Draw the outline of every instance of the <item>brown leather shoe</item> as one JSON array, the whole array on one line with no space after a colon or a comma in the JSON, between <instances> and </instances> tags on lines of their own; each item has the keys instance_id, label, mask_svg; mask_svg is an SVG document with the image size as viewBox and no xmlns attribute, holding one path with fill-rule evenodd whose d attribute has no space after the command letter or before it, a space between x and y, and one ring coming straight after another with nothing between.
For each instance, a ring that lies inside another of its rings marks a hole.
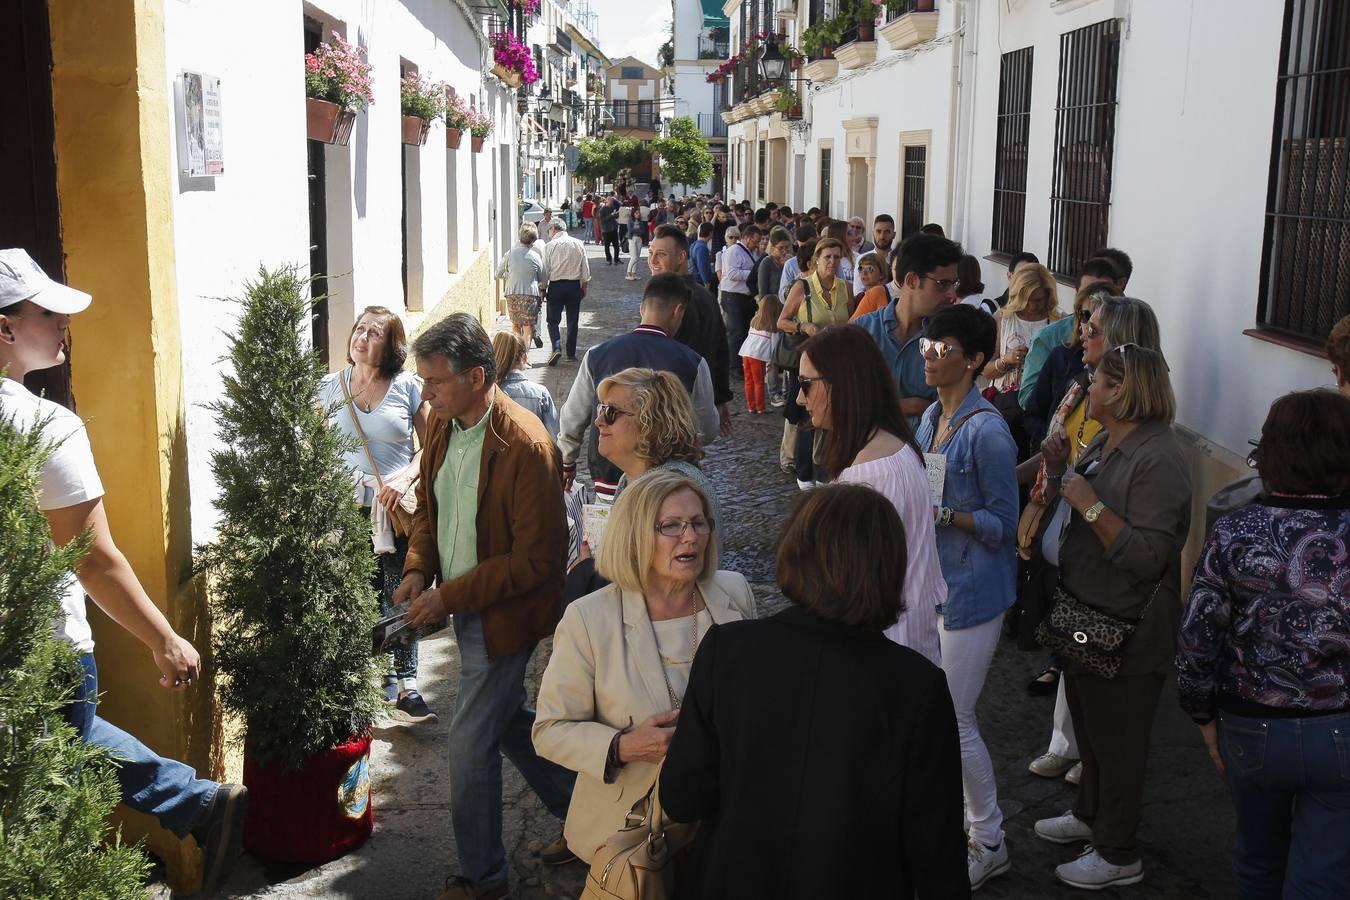
<instances>
[{"instance_id":1,"label":"brown leather shoe","mask_svg":"<svg viewBox=\"0 0 1350 900\"><path fill-rule=\"evenodd\" d=\"M575 853L571 851L564 836L560 836L557 840L540 850L540 859L545 865L554 866L566 865L578 859Z\"/></svg>"},{"instance_id":2,"label":"brown leather shoe","mask_svg":"<svg viewBox=\"0 0 1350 900\"><path fill-rule=\"evenodd\" d=\"M483 883L476 883L462 876L452 876L447 882L447 889L439 894L437 900L509 900L510 896L509 880L487 884Z\"/></svg>"}]
</instances>

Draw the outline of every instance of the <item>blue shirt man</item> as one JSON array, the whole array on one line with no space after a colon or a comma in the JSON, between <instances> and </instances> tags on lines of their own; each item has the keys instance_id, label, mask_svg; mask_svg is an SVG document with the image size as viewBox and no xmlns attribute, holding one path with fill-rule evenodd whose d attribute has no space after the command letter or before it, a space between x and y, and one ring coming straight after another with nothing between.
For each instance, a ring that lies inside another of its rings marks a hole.
<instances>
[{"instance_id":1,"label":"blue shirt man","mask_svg":"<svg viewBox=\"0 0 1350 900\"><path fill-rule=\"evenodd\" d=\"M708 240L711 235L712 230L710 225L706 223L700 227L699 238L690 244L690 257L691 273L699 283L708 288L714 288L716 284ZM707 227L707 235L703 232Z\"/></svg>"},{"instance_id":2,"label":"blue shirt man","mask_svg":"<svg viewBox=\"0 0 1350 900\"><path fill-rule=\"evenodd\" d=\"M867 331L877 343L891 371L904 407L906 399L922 400L924 409L937 398L937 391L925 383L924 360L919 348L919 339L922 335L926 318L920 321L919 326L911 335L902 338L897 336L902 333L897 312L898 300L877 311L861 317L852 323ZM920 413L906 411L911 429L917 429Z\"/></svg>"}]
</instances>

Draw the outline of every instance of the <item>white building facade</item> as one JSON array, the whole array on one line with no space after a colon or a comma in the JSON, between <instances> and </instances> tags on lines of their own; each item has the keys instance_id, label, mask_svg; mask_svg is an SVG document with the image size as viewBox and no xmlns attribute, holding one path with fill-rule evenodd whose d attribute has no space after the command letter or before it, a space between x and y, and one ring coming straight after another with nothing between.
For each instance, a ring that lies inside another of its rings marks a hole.
<instances>
[{"instance_id":1,"label":"white building facade","mask_svg":"<svg viewBox=\"0 0 1350 900\"><path fill-rule=\"evenodd\" d=\"M672 0L673 29L668 59L662 60L668 79L673 88L673 103L669 105L672 118L686 116L693 119L706 141L713 158L713 175L706 184L695 186L669 186L672 192L723 194L727 158L727 125L721 114L725 106L725 82L711 82L707 79L730 54L730 28L720 0Z\"/></svg>"}]
</instances>

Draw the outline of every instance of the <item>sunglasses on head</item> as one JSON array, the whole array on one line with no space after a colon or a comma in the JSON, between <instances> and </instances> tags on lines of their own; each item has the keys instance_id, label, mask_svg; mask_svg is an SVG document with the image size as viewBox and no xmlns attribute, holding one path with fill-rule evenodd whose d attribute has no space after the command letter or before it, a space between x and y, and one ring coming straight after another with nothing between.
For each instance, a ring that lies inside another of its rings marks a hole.
<instances>
[{"instance_id":1,"label":"sunglasses on head","mask_svg":"<svg viewBox=\"0 0 1350 900\"><path fill-rule=\"evenodd\" d=\"M921 355L927 356L931 350L935 359L945 359L952 351L958 351L961 349L958 344L929 339L922 336L919 340L919 344Z\"/></svg>"},{"instance_id":2,"label":"sunglasses on head","mask_svg":"<svg viewBox=\"0 0 1350 900\"><path fill-rule=\"evenodd\" d=\"M613 425L622 416L628 416L633 413L621 409L611 404L605 403L600 403L597 408L597 415L608 425Z\"/></svg>"}]
</instances>

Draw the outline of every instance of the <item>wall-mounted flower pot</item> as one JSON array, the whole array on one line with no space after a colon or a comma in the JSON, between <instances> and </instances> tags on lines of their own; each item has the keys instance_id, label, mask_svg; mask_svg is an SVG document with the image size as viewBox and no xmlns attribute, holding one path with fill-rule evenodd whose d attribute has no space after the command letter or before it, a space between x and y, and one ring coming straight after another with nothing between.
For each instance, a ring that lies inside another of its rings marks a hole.
<instances>
[{"instance_id":1,"label":"wall-mounted flower pot","mask_svg":"<svg viewBox=\"0 0 1350 900\"><path fill-rule=\"evenodd\" d=\"M491 73L508 86L512 88L516 88L520 86L522 80L521 74L496 62L491 69Z\"/></svg>"},{"instance_id":2,"label":"wall-mounted flower pot","mask_svg":"<svg viewBox=\"0 0 1350 900\"><path fill-rule=\"evenodd\" d=\"M834 47L830 45L822 45L819 58L822 59L829 59L833 58Z\"/></svg>"},{"instance_id":3,"label":"wall-mounted flower pot","mask_svg":"<svg viewBox=\"0 0 1350 900\"><path fill-rule=\"evenodd\" d=\"M402 120L402 142L407 145L418 146L426 143L431 121L417 116L403 115Z\"/></svg>"},{"instance_id":4,"label":"wall-mounted flower pot","mask_svg":"<svg viewBox=\"0 0 1350 900\"><path fill-rule=\"evenodd\" d=\"M860 22L858 28L858 41L866 42L875 40L874 26L875 22Z\"/></svg>"},{"instance_id":5,"label":"wall-mounted flower pot","mask_svg":"<svg viewBox=\"0 0 1350 900\"><path fill-rule=\"evenodd\" d=\"M475 153L481 152L484 145L485 137L471 136L471 151Z\"/></svg>"},{"instance_id":6,"label":"wall-mounted flower pot","mask_svg":"<svg viewBox=\"0 0 1350 900\"><path fill-rule=\"evenodd\" d=\"M306 111L307 138L340 146L346 146L349 140L356 114L332 102L314 98L307 98Z\"/></svg>"},{"instance_id":7,"label":"wall-mounted flower pot","mask_svg":"<svg viewBox=\"0 0 1350 900\"><path fill-rule=\"evenodd\" d=\"M800 120L803 115L802 105L799 103L792 106L785 115L786 118L792 120Z\"/></svg>"},{"instance_id":8,"label":"wall-mounted flower pot","mask_svg":"<svg viewBox=\"0 0 1350 900\"><path fill-rule=\"evenodd\" d=\"M447 127L446 132L446 145L448 149L458 149L461 143L463 134L463 129Z\"/></svg>"},{"instance_id":9,"label":"wall-mounted flower pot","mask_svg":"<svg viewBox=\"0 0 1350 900\"><path fill-rule=\"evenodd\" d=\"M788 61L789 67L789 71L794 72L798 71L800 69L802 62L802 58L794 55L789 57Z\"/></svg>"}]
</instances>

